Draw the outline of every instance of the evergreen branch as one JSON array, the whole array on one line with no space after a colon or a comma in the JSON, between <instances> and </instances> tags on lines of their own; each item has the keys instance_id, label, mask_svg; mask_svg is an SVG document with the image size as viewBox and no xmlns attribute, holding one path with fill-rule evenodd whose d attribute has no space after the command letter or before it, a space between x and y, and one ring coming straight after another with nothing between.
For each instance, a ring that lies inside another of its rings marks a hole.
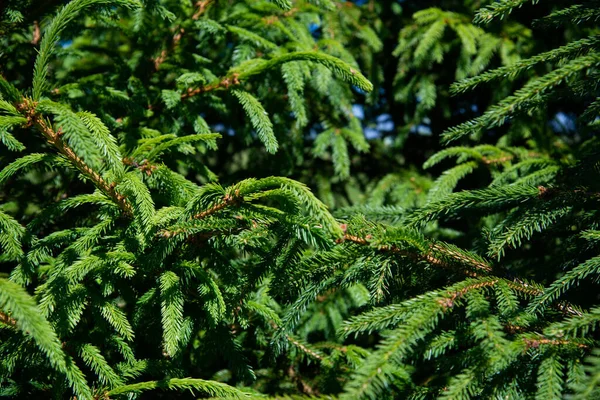
<instances>
[{"instance_id":1,"label":"evergreen branch","mask_svg":"<svg viewBox=\"0 0 600 400\"><path fill-rule=\"evenodd\" d=\"M448 386L442 393L439 399L444 400L455 400L476 398L481 394L477 387L478 383L477 377L474 368L467 368L459 374L453 377L448 384Z\"/></svg>"},{"instance_id":2,"label":"evergreen branch","mask_svg":"<svg viewBox=\"0 0 600 400\"><path fill-rule=\"evenodd\" d=\"M223 89L227 89L232 86L236 86L242 84L238 73L233 73L221 79L214 83L197 88L189 88L187 91L180 95L181 100L182 100L204 93L216 90Z\"/></svg>"},{"instance_id":3,"label":"evergreen branch","mask_svg":"<svg viewBox=\"0 0 600 400\"><path fill-rule=\"evenodd\" d=\"M279 46L271 41L266 39L259 35L246 29L239 27L231 25L227 25L226 27L228 31L237 35L243 40L251 43L259 48L262 48L268 51L273 51L277 52L279 50Z\"/></svg>"},{"instance_id":4,"label":"evergreen branch","mask_svg":"<svg viewBox=\"0 0 600 400\"><path fill-rule=\"evenodd\" d=\"M102 304L98 304L97 306L100 310L101 314L104 318L115 330L118 333L126 339L126 340L131 341L134 339L134 333L125 313L112 303L107 301Z\"/></svg>"},{"instance_id":5,"label":"evergreen branch","mask_svg":"<svg viewBox=\"0 0 600 400\"><path fill-rule=\"evenodd\" d=\"M472 291L494 286L500 279L493 277L485 277L476 279L469 279L447 288L443 291L429 292L415 299L411 299L402 303L410 310L402 324L389 333L376 349L364 362L358 369L345 388L345 398L351 399L375 398L381 395L389 384L389 380L394 374L393 370L400 370L400 375L396 378L402 381L408 381L408 375L401 363L411 349L438 325L439 319L455 306L464 296Z\"/></svg>"},{"instance_id":6,"label":"evergreen branch","mask_svg":"<svg viewBox=\"0 0 600 400\"><path fill-rule=\"evenodd\" d=\"M481 116L452 128L449 129L443 133L443 141L448 142L453 141L470 134L478 134L486 129L502 126L509 120L510 116L530 106L532 102L539 100L548 92L561 84L567 80L576 76L582 72L595 66L600 63L600 53L591 53L571 60L564 65L536 79L531 80L512 95L507 97L495 105L491 107Z\"/></svg>"},{"instance_id":7,"label":"evergreen branch","mask_svg":"<svg viewBox=\"0 0 600 400\"><path fill-rule=\"evenodd\" d=\"M472 172L477 168L477 163L472 161L461 164L443 172L441 176L435 181L427 196L427 201L432 202L453 192L459 181Z\"/></svg>"},{"instance_id":8,"label":"evergreen branch","mask_svg":"<svg viewBox=\"0 0 600 400\"><path fill-rule=\"evenodd\" d=\"M493 230L491 239L488 248L488 255L500 259L504 254L506 248L509 247L515 248L521 245L523 240L531 238L534 232L542 232L558 220L568 215L571 211L571 207L562 207L555 209L550 209L543 204L542 207L524 210L520 209L514 211L509 214L506 219Z\"/></svg>"},{"instance_id":9,"label":"evergreen branch","mask_svg":"<svg viewBox=\"0 0 600 400\"><path fill-rule=\"evenodd\" d=\"M589 259L570 270L561 277L555 281L541 294L531 303L528 311L535 313L542 311L549 303L557 299L574 285L578 285L580 281L591 275L597 275L600 271L600 255Z\"/></svg>"},{"instance_id":10,"label":"evergreen branch","mask_svg":"<svg viewBox=\"0 0 600 400\"><path fill-rule=\"evenodd\" d=\"M500 173L496 175L490 185L491 186L497 186L507 184L514 180L516 176L530 174L532 170L538 168L542 169L553 165L553 161L545 158L529 158L513 164ZM534 153L532 157L536 156Z\"/></svg>"},{"instance_id":11,"label":"evergreen branch","mask_svg":"<svg viewBox=\"0 0 600 400\"><path fill-rule=\"evenodd\" d=\"M575 341L556 339L545 338L539 335L534 336L528 336L521 338L526 350L529 350L531 348L539 348L545 346L550 346L554 347L563 346L574 346L581 349L587 349L590 347L583 343Z\"/></svg>"},{"instance_id":12,"label":"evergreen branch","mask_svg":"<svg viewBox=\"0 0 600 400\"><path fill-rule=\"evenodd\" d=\"M163 344L166 355L173 357L178 352L182 338L183 322L183 316L184 298L181 289L180 279L173 271L166 271L160 276L161 304L161 310L163 330Z\"/></svg>"},{"instance_id":13,"label":"evergreen branch","mask_svg":"<svg viewBox=\"0 0 600 400\"><path fill-rule=\"evenodd\" d=\"M371 220L378 221L378 220L387 221L394 223L398 222L402 217L405 211L402 207L396 206L382 206L358 205L356 206L344 207L334 210L334 216L343 219L348 219L352 216L358 214L362 215Z\"/></svg>"},{"instance_id":14,"label":"evergreen branch","mask_svg":"<svg viewBox=\"0 0 600 400\"><path fill-rule=\"evenodd\" d=\"M568 23L580 24L586 22L596 22L600 19L599 2L594 0L586 2L586 4L575 4L571 6L554 11L550 14L540 19L534 21L534 26L540 26L544 27L567 24Z\"/></svg>"},{"instance_id":15,"label":"evergreen branch","mask_svg":"<svg viewBox=\"0 0 600 400\"><path fill-rule=\"evenodd\" d=\"M132 207L124 196L115 190L116 184L107 182L99 173L94 170L80 157L62 140L60 131L55 131L47 122L43 116L36 112L36 103L24 98L17 108L25 114L30 122L40 131L48 143L52 145L76 167L81 172L87 177L104 193L109 197L124 211L126 215L132 215Z\"/></svg>"},{"instance_id":16,"label":"evergreen branch","mask_svg":"<svg viewBox=\"0 0 600 400\"><path fill-rule=\"evenodd\" d=\"M238 90L233 90L232 93L239 101L251 121L252 125L256 131L259 138L263 143L267 151L272 154L276 152L279 146L273 130L273 125L267 113L260 102L253 96L250 93Z\"/></svg>"},{"instance_id":17,"label":"evergreen branch","mask_svg":"<svg viewBox=\"0 0 600 400\"><path fill-rule=\"evenodd\" d=\"M19 259L24 254L22 241L26 231L24 227L20 224L15 219L0 211L0 244L5 253L4 255L10 259Z\"/></svg>"},{"instance_id":18,"label":"evergreen branch","mask_svg":"<svg viewBox=\"0 0 600 400\"><path fill-rule=\"evenodd\" d=\"M138 1L134 0L73 0L60 9L60 10L54 18L44 34L41 41L39 53L35 61L33 80L33 100L38 101L47 87L48 64L51 56L60 37L60 35L70 22L76 18L80 12L87 8L95 5L116 6L123 6L129 8L136 8L141 6Z\"/></svg>"},{"instance_id":19,"label":"evergreen branch","mask_svg":"<svg viewBox=\"0 0 600 400\"><path fill-rule=\"evenodd\" d=\"M0 73L0 100L6 100L6 103L2 103L3 105L3 110L11 113L14 109L11 103L18 102L23 96L18 89L14 87L11 83L7 81L5 77ZM8 103L9 105L5 104Z\"/></svg>"},{"instance_id":20,"label":"evergreen branch","mask_svg":"<svg viewBox=\"0 0 600 400\"><path fill-rule=\"evenodd\" d=\"M11 312L10 317L0 311L6 321L32 338L45 355L52 366L61 373L65 374L69 383L77 395L84 399L91 399L91 391L87 384L83 375L70 358L63 353L62 345L50 323L46 320L33 299L22 287L10 281L0 278L0 308Z\"/></svg>"},{"instance_id":21,"label":"evergreen branch","mask_svg":"<svg viewBox=\"0 0 600 400\"><path fill-rule=\"evenodd\" d=\"M101 383L110 386L108 387L122 386L124 382L109 365L103 356L99 348L88 343L79 346L79 355L84 361L94 372L99 378Z\"/></svg>"},{"instance_id":22,"label":"evergreen branch","mask_svg":"<svg viewBox=\"0 0 600 400\"><path fill-rule=\"evenodd\" d=\"M519 8L525 4L530 2L535 4L540 0L499 0L478 10L475 16L474 21L476 23L488 23L492 20L496 18L502 19L510 14L514 9Z\"/></svg>"},{"instance_id":23,"label":"evergreen branch","mask_svg":"<svg viewBox=\"0 0 600 400\"><path fill-rule=\"evenodd\" d=\"M110 186L119 197L126 204L131 208L134 222L138 224L141 231L148 235L152 227L150 223L155 212L154 202L149 189L144 183L141 178L136 172L132 171L124 175L118 186Z\"/></svg>"},{"instance_id":24,"label":"evergreen branch","mask_svg":"<svg viewBox=\"0 0 600 400\"><path fill-rule=\"evenodd\" d=\"M562 46L526 59L519 60L512 64L498 68L452 84L450 89L453 94L457 94L464 93L473 89L480 84L489 83L497 79L514 79L521 73L533 67L538 64L581 55L593 50L600 44L600 36L593 36L570 42L564 46Z\"/></svg>"},{"instance_id":25,"label":"evergreen branch","mask_svg":"<svg viewBox=\"0 0 600 400\"><path fill-rule=\"evenodd\" d=\"M7 130L0 127L0 143L4 144L10 151L14 151L16 152L25 150L25 146L17 139Z\"/></svg>"},{"instance_id":26,"label":"evergreen branch","mask_svg":"<svg viewBox=\"0 0 600 400\"><path fill-rule=\"evenodd\" d=\"M172 148L180 145L189 143L190 144L197 142L204 142L209 148L216 149L216 139L221 138L221 134L211 133L206 134L197 134L178 137L174 137L170 140L161 143L147 153L146 159L143 163L147 164L151 161L155 161L161 154Z\"/></svg>"},{"instance_id":27,"label":"evergreen branch","mask_svg":"<svg viewBox=\"0 0 600 400\"><path fill-rule=\"evenodd\" d=\"M124 170L122 161L122 157L115 137L111 135L109 130L99 118L95 114L88 112L78 112L77 115L89 130L95 143L100 148L104 160L109 166L115 174L118 179L124 174Z\"/></svg>"},{"instance_id":28,"label":"evergreen branch","mask_svg":"<svg viewBox=\"0 0 600 400\"><path fill-rule=\"evenodd\" d=\"M291 9L293 4L292 4L291 0L268 0L278 5L281 9L285 10L289 10Z\"/></svg>"},{"instance_id":29,"label":"evergreen branch","mask_svg":"<svg viewBox=\"0 0 600 400\"><path fill-rule=\"evenodd\" d=\"M10 312L12 316L2 313L5 317L3 319L23 332L32 337L43 352L47 355L48 359L54 367L61 371L66 371L65 356L63 352L61 343L49 322L43 317L35 302L22 287L10 281L0 278L0 308Z\"/></svg>"},{"instance_id":30,"label":"evergreen branch","mask_svg":"<svg viewBox=\"0 0 600 400\"><path fill-rule=\"evenodd\" d=\"M197 390L210 396L227 397L238 399L242 399L250 397L250 395L221 382L190 378L174 378L158 381L150 381L127 385L115 388L107 392L104 396L115 396L130 393L139 393L145 391L157 389L169 390L180 389Z\"/></svg>"},{"instance_id":31,"label":"evergreen branch","mask_svg":"<svg viewBox=\"0 0 600 400\"><path fill-rule=\"evenodd\" d=\"M574 394L572 397L573 400L585 400L597 397L598 393L598 388L600 385L600 350L594 349L589 357L585 360L588 365L584 366L580 365L582 364L578 359L576 364L580 373L578 375L579 379L569 382Z\"/></svg>"},{"instance_id":32,"label":"evergreen branch","mask_svg":"<svg viewBox=\"0 0 600 400\"><path fill-rule=\"evenodd\" d=\"M544 329L544 334L550 337L559 338L556 340L563 340L563 338L574 338L579 336L583 337L587 336L600 325L600 307L594 307L588 311L574 315L569 318L568 319L553 323Z\"/></svg>"},{"instance_id":33,"label":"evergreen branch","mask_svg":"<svg viewBox=\"0 0 600 400\"><path fill-rule=\"evenodd\" d=\"M250 60L243 64L230 70L226 76L217 80L210 84L195 89L190 88L184 93L179 96L183 100L204 93L216 90L228 89L232 86L237 86L250 77L261 74L267 70L272 69L283 64L296 61L309 61L321 64L330 69L340 78L368 92L373 89L373 85L358 71L341 60L337 58L324 53L316 52L292 52L269 60L257 59ZM173 106L176 101L171 102Z\"/></svg>"},{"instance_id":34,"label":"evergreen branch","mask_svg":"<svg viewBox=\"0 0 600 400\"><path fill-rule=\"evenodd\" d=\"M236 77L240 80L244 80L252 76L257 75L282 64L294 61L309 61L323 65L329 69L341 79L354 85L365 91L369 92L373 89L373 85L358 71L343 61L326 53L307 51L305 52L294 52L275 57L267 61L263 60L251 60L236 67L230 71L228 75L232 77Z\"/></svg>"},{"instance_id":35,"label":"evergreen branch","mask_svg":"<svg viewBox=\"0 0 600 400\"><path fill-rule=\"evenodd\" d=\"M529 300L533 300L529 306L534 306L535 298L544 294L546 289L541 285L534 282L521 280L523 279L506 280L506 283L510 288L523 295ZM562 301L553 305L555 309L566 315L575 316L581 316L583 314L580 308L566 301Z\"/></svg>"},{"instance_id":36,"label":"evergreen branch","mask_svg":"<svg viewBox=\"0 0 600 400\"><path fill-rule=\"evenodd\" d=\"M236 190L233 195L228 193L222 198L222 201L201 212L197 213L192 216L192 219L203 219L220 211L230 206L239 204L242 200L242 197L240 195L240 191Z\"/></svg>"},{"instance_id":37,"label":"evergreen branch","mask_svg":"<svg viewBox=\"0 0 600 400\"><path fill-rule=\"evenodd\" d=\"M560 355L553 351L551 351L544 358L540 364L538 371L538 378L537 385L536 400L558 399L562 399L563 383L563 374L562 361Z\"/></svg>"},{"instance_id":38,"label":"evergreen branch","mask_svg":"<svg viewBox=\"0 0 600 400\"><path fill-rule=\"evenodd\" d=\"M426 223L444 216L457 216L466 211L470 211L493 212L530 202L537 198L546 196L548 189L525 185L510 185L512 186L491 187L484 189L465 191L451 194L446 197L428 204L409 215L408 220L410 226L422 226Z\"/></svg>"},{"instance_id":39,"label":"evergreen branch","mask_svg":"<svg viewBox=\"0 0 600 400\"><path fill-rule=\"evenodd\" d=\"M468 256L456 250L440 244L432 243L430 245L431 252L418 253L405 250L393 245L376 245L375 248L380 251L389 252L410 258L416 261L424 261L432 265L445 268L452 268L453 266L446 261L436 256L436 253L450 258L451 259L478 269L486 273L491 271L491 267L484 262ZM369 238L363 238L351 235L345 234L343 238L336 241L340 243L347 241L361 245L370 246ZM472 271L464 270L462 272L468 276L474 277L478 274Z\"/></svg>"},{"instance_id":40,"label":"evergreen branch","mask_svg":"<svg viewBox=\"0 0 600 400\"><path fill-rule=\"evenodd\" d=\"M4 167L0 172L0 185L2 185L19 171L28 169L31 166L38 163L45 164L50 166L54 164L59 162L58 157L54 155L42 153L32 153L25 156L21 157L9 164Z\"/></svg>"}]
</instances>

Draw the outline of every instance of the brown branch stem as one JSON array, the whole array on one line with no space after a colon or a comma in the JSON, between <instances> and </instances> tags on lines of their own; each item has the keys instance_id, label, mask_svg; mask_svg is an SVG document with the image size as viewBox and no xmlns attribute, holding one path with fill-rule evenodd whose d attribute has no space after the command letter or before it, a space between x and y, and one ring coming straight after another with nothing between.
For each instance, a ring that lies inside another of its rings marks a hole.
<instances>
[{"instance_id":1,"label":"brown branch stem","mask_svg":"<svg viewBox=\"0 0 600 400\"><path fill-rule=\"evenodd\" d=\"M201 0L197 2L196 2L195 6L198 8L192 17L193 20L197 20L206 10L208 7L213 1L214 0Z\"/></svg>"},{"instance_id":2,"label":"brown branch stem","mask_svg":"<svg viewBox=\"0 0 600 400\"><path fill-rule=\"evenodd\" d=\"M240 191L236 191L233 196L228 194L224 196L223 201L203 211L192 216L192 219L201 219L213 214L231 205L238 203L240 201L239 192Z\"/></svg>"},{"instance_id":3,"label":"brown branch stem","mask_svg":"<svg viewBox=\"0 0 600 400\"><path fill-rule=\"evenodd\" d=\"M171 46L171 51L177 48L180 42L184 32L184 29L176 26L175 31L176 32L173 36ZM168 49L163 49L158 57L153 59L155 69L158 70L161 64L165 62L167 58L169 51Z\"/></svg>"},{"instance_id":4,"label":"brown branch stem","mask_svg":"<svg viewBox=\"0 0 600 400\"><path fill-rule=\"evenodd\" d=\"M0 323L3 323L10 326L15 327L17 323L17 321L13 318L6 314L0 311Z\"/></svg>"},{"instance_id":5,"label":"brown branch stem","mask_svg":"<svg viewBox=\"0 0 600 400\"><path fill-rule=\"evenodd\" d=\"M559 339L550 339L541 337L538 339L528 338L524 338L523 341L526 346L526 350L533 348L537 348L543 345L561 346L568 345L574 345L579 348L588 349L587 345L580 343L576 343L571 341Z\"/></svg>"},{"instance_id":6,"label":"brown branch stem","mask_svg":"<svg viewBox=\"0 0 600 400\"><path fill-rule=\"evenodd\" d=\"M192 88L188 89L185 93L181 94L181 99L183 100L197 95L203 93L211 91L222 88L227 89L231 86L235 85L239 85L241 83L239 79L239 74L235 73L235 74L223 78L218 82L193 89Z\"/></svg>"}]
</instances>

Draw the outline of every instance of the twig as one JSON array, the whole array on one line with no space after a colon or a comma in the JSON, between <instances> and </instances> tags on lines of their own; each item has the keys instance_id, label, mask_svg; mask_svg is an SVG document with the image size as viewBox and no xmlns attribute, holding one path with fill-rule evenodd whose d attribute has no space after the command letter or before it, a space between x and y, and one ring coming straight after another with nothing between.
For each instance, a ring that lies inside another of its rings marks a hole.
<instances>
[{"instance_id":1,"label":"twig","mask_svg":"<svg viewBox=\"0 0 600 400\"><path fill-rule=\"evenodd\" d=\"M239 79L239 74L235 72L232 76L228 76L216 83L200 87L201 88L191 89L191 88L181 95L181 100L203 93L222 88L228 89L231 85L238 85L241 83Z\"/></svg>"},{"instance_id":2,"label":"twig","mask_svg":"<svg viewBox=\"0 0 600 400\"><path fill-rule=\"evenodd\" d=\"M574 345L580 348L584 349L588 349L587 345L580 343L575 343L567 340L551 339L541 337L538 339L526 338L522 339L526 346L526 350L533 348L537 348L543 345L551 345L555 346L566 345Z\"/></svg>"},{"instance_id":3,"label":"twig","mask_svg":"<svg viewBox=\"0 0 600 400\"><path fill-rule=\"evenodd\" d=\"M16 327L17 322L15 319L0 311L0 322L10 326Z\"/></svg>"},{"instance_id":4,"label":"twig","mask_svg":"<svg viewBox=\"0 0 600 400\"><path fill-rule=\"evenodd\" d=\"M208 209L194 215L191 219L201 219L213 214L231 205L240 202L239 191L237 189L233 196L228 194L224 196L223 201L213 206Z\"/></svg>"},{"instance_id":5,"label":"twig","mask_svg":"<svg viewBox=\"0 0 600 400\"><path fill-rule=\"evenodd\" d=\"M192 17L193 20L197 20L206 10L208 7L213 1L214 0L200 0L194 5L198 8Z\"/></svg>"},{"instance_id":6,"label":"twig","mask_svg":"<svg viewBox=\"0 0 600 400\"><path fill-rule=\"evenodd\" d=\"M392 252L412 259L418 261L425 261L433 265L445 268L454 267L445 261L436 257L429 253L425 253L421 254L407 251L392 245L384 245L375 247L382 251ZM457 253L433 243L434 244L430 244L430 249L440 252L451 257L457 261L470 264L479 270L489 273L493 270L489 265L460 253ZM511 288L531 296L536 296L541 295L544 291L523 282L517 280L507 281ZM563 313L570 315L580 316L583 314L576 308L567 302L559 302L553 306ZM364 238L351 235L345 234L343 239L338 239L338 244L347 241L362 245L369 246L370 235ZM462 272L469 277L477 277L478 273L464 269Z\"/></svg>"},{"instance_id":7,"label":"twig","mask_svg":"<svg viewBox=\"0 0 600 400\"><path fill-rule=\"evenodd\" d=\"M494 286L500 279L495 279L485 282L479 282L465 287L460 290L453 292L448 292L446 296L438 300L438 303L445 308L452 308L456 299L461 298L469 292L469 291L485 287Z\"/></svg>"},{"instance_id":8,"label":"twig","mask_svg":"<svg viewBox=\"0 0 600 400\"><path fill-rule=\"evenodd\" d=\"M33 33L31 43L35 46L38 44L41 38L41 32L40 27L38 21L34 21L33 24Z\"/></svg>"},{"instance_id":9,"label":"twig","mask_svg":"<svg viewBox=\"0 0 600 400\"><path fill-rule=\"evenodd\" d=\"M176 32L173 37L171 46L171 50L175 49L179 44L181 40L183 33L185 32L183 28L176 27ZM155 70L158 70L160 66L166 59L168 55L168 49L163 49L158 57L153 59L154 63Z\"/></svg>"}]
</instances>

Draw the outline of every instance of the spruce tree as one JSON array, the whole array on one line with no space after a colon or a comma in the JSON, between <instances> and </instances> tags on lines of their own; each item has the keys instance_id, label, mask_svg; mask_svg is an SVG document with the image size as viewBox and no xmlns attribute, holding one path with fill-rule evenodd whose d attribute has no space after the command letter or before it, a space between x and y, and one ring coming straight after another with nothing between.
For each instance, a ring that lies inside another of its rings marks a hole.
<instances>
[{"instance_id":1,"label":"spruce tree","mask_svg":"<svg viewBox=\"0 0 600 400\"><path fill-rule=\"evenodd\" d=\"M347 228L339 245L347 247L340 259L338 247L331 253L337 264L312 257L302 261L318 272L307 279L301 295L283 318L289 331L293 330L310 303L330 289L360 284L370 291L370 304L365 311L345 321L337 331L344 343L366 345L369 352L347 381L339 398L438 398L459 399L482 398L594 398L598 397L597 301L595 293L598 268L597 243L598 145L597 141L599 48L597 38L598 6L593 1L565 7L550 1L550 14L533 21L533 29L540 34L559 28L568 40L554 48L466 78L450 86L455 96L504 81L503 89L516 84L515 90L503 95L478 117L445 130L441 140L448 146L428 159L425 168L457 162L432 183L420 184L414 175L408 184L405 172L383 180L380 187L394 195L338 211ZM458 16L435 8L415 13L415 24L404 29L415 31L413 42L397 48L401 61L420 58L431 64L442 62L443 43L442 26L460 20ZM525 6L536 12L529 1L497 1L478 9L473 23L494 32ZM408 192L406 184L430 190L415 204L407 204L399 194ZM574 128L557 125L557 118L573 123ZM571 116L555 111L568 105ZM458 34L465 52L464 32ZM459 190L465 180L471 188ZM478 41L486 36L477 32Z\"/></svg>"},{"instance_id":2,"label":"spruce tree","mask_svg":"<svg viewBox=\"0 0 600 400\"><path fill-rule=\"evenodd\" d=\"M0 231L0 394L14 398L203 398L352 399L597 398L600 363L597 329L600 313L596 296L600 231L597 221L600 150L596 136L600 116L598 3L512 0L481 2L445 0L429 9L425 3L315 0L197 0L67 0L44 3L14 1L3 5L0 24ZM380 112L394 114L395 128L369 142L365 130ZM417 137L430 137L425 148L411 149ZM358 104L365 112L362 122L353 110ZM442 149L433 143L440 128Z\"/></svg>"},{"instance_id":3,"label":"spruce tree","mask_svg":"<svg viewBox=\"0 0 600 400\"><path fill-rule=\"evenodd\" d=\"M295 141L304 142L302 128L316 121L329 127L319 138L321 148L333 147L335 168L341 174L347 173L348 146L365 151L366 142L349 109L352 90L369 91L373 86L359 71L357 61L344 48L344 41L355 37L368 43L373 34L367 27L357 30L354 9L339 15L333 2L246 1L226 5L208 0L192 3L125 0L75 0L38 10L35 4L16 2L3 10L3 68L0 83L1 194L0 219L1 264L6 274L0 280L0 384L3 395L18 397L136 398L151 390L168 397L171 389L203 396L248 398L260 392L281 392L303 383L294 373L305 357L318 355L292 334L286 337L295 349L281 359L274 356L269 342L280 324L280 301L288 298L289 264L284 262L283 249L313 251L330 248L343 233L338 223L304 184L285 177L225 178L223 185L209 166L211 154L221 146L244 146L259 158L278 151L293 157ZM316 23L331 33L321 38L310 31Z\"/></svg>"}]
</instances>

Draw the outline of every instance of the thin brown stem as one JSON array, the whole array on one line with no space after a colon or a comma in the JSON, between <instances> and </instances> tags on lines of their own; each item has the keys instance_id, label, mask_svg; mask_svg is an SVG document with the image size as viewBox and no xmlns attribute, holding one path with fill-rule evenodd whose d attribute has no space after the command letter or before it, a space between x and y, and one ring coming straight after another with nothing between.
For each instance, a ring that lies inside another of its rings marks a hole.
<instances>
[{"instance_id":1,"label":"thin brown stem","mask_svg":"<svg viewBox=\"0 0 600 400\"><path fill-rule=\"evenodd\" d=\"M523 341L526 346L526 350L533 348L537 348L543 345L558 346L573 345L579 348L588 349L587 345L566 340L556 339L550 339L541 337L539 338L524 338Z\"/></svg>"},{"instance_id":2,"label":"thin brown stem","mask_svg":"<svg viewBox=\"0 0 600 400\"><path fill-rule=\"evenodd\" d=\"M207 9L209 5L214 1L212 0L201 0L197 2L196 2L195 6L198 8L192 17L193 20L197 20Z\"/></svg>"},{"instance_id":3,"label":"thin brown stem","mask_svg":"<svg viewBox=\"0 0 600 400\"><path fill-rule=\"evenodd\" d=\"M288 369L287 373L291 380L295 382L299 390L304 394L311 397L318 393L296 373L296 372L292 363Z\"/></svg>"},{"instance_id":4,"label":"thin brown stem","mask_svg":"<svg viewBox=\"0 0 600 400\"><path fill-rule=\"evenodd\" d=\"M170 50L172 51L177 48L182 38L185 29L178 27L175 28L176 33L173 36L171 45ZM158 70L160 66L167 58L169 51L168 49L163 49L158 57L153 59L155 69Z\"/></svg>"},{"instance_id":5,"label":"thin brown stem","mask_svg":"<svg viewBox=\"0 0 600 400\"><path fill-rule=\"evenodd\" d=\"M39 42L41 38L41 31L40 26L38 21L37 20L33 22L33 31L31 43L35 46L38 45Z\"/></svg>"},{"instance_id":6,"label":"thin brown stem","mask_svg":"<svg viewBox=\"0 0 600 400\"><path fill-rule=\"evenodd\" d=\"M15 327L17 323L17 321L13 318L6 314L0 311L0 323L3 323L7 325Z\"/></svg>"},{"instance_id":7,"label":"thin brown stem","mask_svg":"<svg viewBox=\"0 0 600 400\"><path fill-rule=\"evenodd\" d=\"M227 89L231 86L235 85L239 85L241 83L239 79L239 74L236 73L231 76L228 76L213 84L206 85L198 88L193 89L191 88L181 95L182 100L195 96L199 94L211 91L222 88Z\"/></svg>"},{"instance_id":8,"label":"thin brown stem","mask_svg":"<svg viewBox=\"0 0 600 400\"><path fill-rule=\"evenodd\" d=\"M240 191L236 191L233 196L231 195L225 195L222 202L215 205L201 212L194 215L191 219L201 219L213 214L231 205L238 203L240 201L239 192Z\"/></svg>"}]
</instances>

